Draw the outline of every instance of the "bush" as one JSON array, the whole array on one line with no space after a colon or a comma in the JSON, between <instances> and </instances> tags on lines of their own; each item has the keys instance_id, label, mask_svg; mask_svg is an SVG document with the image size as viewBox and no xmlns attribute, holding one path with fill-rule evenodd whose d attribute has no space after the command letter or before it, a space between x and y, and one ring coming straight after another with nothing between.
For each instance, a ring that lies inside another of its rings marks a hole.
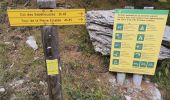
<instances>
[{"instance_id":1,"label":"bush","mask_svg":"<svg viewBox=\"0 0 170 100\"><path fill-rule=\"evenodd\" d=\"M14 0L13 2L17 4L23 4L28 0Z\"/></svg>"},{"instance_id":2,"label":"bush","mask_svg":"<svg viewBox=\"0 0 170 100\"><path fill-rule=\"evenodd\" d=\"M169 100L170 96L169 93L170 95L170 59L165 59L167 60L159 61L158 64L155 75L152 77L152 81L157 83L160 89L164 91L163 98L164 96L164 100Z\"/></svg>"}]
</instances>

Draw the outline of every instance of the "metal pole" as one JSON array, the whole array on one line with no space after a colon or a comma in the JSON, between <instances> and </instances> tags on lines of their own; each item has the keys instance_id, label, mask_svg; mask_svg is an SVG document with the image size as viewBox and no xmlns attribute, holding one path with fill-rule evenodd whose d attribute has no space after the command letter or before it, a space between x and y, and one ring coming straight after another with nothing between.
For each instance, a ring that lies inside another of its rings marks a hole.
<instances>
[{"instance_id":1,"label":"metal pole","mask_svg":"<svg viewBox=\"0 0 170 100\"><path fill-rule=\"evenodd\" d=\"M45 60L51 60L58 59L59 61L59 57L58 42L58 37L57 26L44 26L40 29L42 30L41 34L42 32L42 38L43 46L44 50ZM60 75L61 71L60 64L58 64L59 74L55 75L47 75L48 84L49 98L51 100L61 100L62 98L62 92L61 88L62 90L61 81L61 73ZM56 8L56 0L37 0L37 4L38 8L43 9L52 9Z\"/></svg>"}]
</instances>

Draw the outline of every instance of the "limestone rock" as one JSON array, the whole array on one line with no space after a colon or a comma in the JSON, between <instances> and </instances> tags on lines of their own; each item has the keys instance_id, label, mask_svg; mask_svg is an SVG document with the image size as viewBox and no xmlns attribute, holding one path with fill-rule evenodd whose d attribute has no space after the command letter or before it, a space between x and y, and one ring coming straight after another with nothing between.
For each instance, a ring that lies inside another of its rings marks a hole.
<instances>
[{"instance_id":1,"label":"limestone rock","mask_svg":"<svg viewBox=\"0 0 170 100\"><path fill-rule=\"evenodd\" d=\"M39 49L38 48L38 46L34 37L33 36L29 36L27 39L26 43L29 45L27 46L29 46L35 50Z\"/></svg>"},{"instance_id":2,"label":"limestone rock","mask_svg":"<svg viewBox=\"0 0 170 100\"><path fill-rule=\"evenodd\" d=\"M163 38L164 41L166 41L170 42L170 26L166 26Z\"/></svg>"},{"instance_id":3,"label":"limestone rock","mask_svg":"<svg viewBox=\"0 0 170 100\"><path fill-rule=\"evenodd\" d=\"M14 80L8 85L11 86L13 88L15 88L20 86L26 81L22 79L20 80Z\"/></svg>"},{"instance_id":4,"label":"limestone rock","mask_svg":"<svg viewBox=\"0 0 170 100\"><path fill-rule=\"evenodd\" d=\"M150 89L149 89L152 95L151 98L151 100L162 100L161 94L159 90L160 89L158 89L155 87L150 87Z\"/></svg>"},{"instance_id":5,"label":"limestone rock","mask_svg":"<svg viewBox=\"0 0 170 100\"><path fill-rule=\"evenodd\" d=\"M131 100L131 97L127 95L125 95L125 99L127 100Z\"/></svg>"},{"instance_id":6,"label":"limestone rock","mask_svg":"<svg viewBox=\"0 0 170 100\"><path fill-rule=\"evenodd\" d=\"M114 21L113 16L114 18L114 14L111 12L115 12L112 10L104 10L106 11L102 10L98 10L100 11L88 11L87 14L87 20L88 22L102 25L107 25L105 26L110 25L112 26Z\"/></svg>"},{"instance_id":7,"label":"limestone rock","mask_svg":"<svg viewBox=\"0 0 170 100\"><path fill-rule=\"evenodd\" d=\"M91 40L93 45L96 52L100 52L103 55L110 55L111 47L112 36L114 29L113 31L114 17L114 10L99 10L97 11L88 11L87 14L87 21L86 26ZM170 49L167 49L170 48L170 27L168 26L166 26L166 27L163 38L162 46L161 51L159 56L160 58L158 59L163 59L170 58ZM167 48L165 49L165 47L169 47ZM167 54L166 55L166 56L163 55Z\"/></svg>"},{"instance_id":8,"label":"limestone rock","mask_svg":"<svg viewBox=\"0 0 170 100\"><path fill-rule=\"evenodd\" d=\"M90 37L92 41L92 43L95 49L95 51L102 53L104 55L108 55L110 54L111 46L111 41L113 29L114 15L112 10L107 10L109 11L91 11L87 12L87 29L89 33Z\"/></svg>"},{"instance_id":9,"label":"limestone rock","mask_svg":"<svg viewBox=\"0 0 170 100\"><path fill-rule=\"evenodd\" d=\"M167 48L163 46L161 46L161 48L159 56L159 60L164 60L162 59L170 58L170 49Z\"/></svg>"},{"instance_id":10,"label":"limestone rock","mask_svg":"<svg viewBox=\"0 0 170 100\"><path fill-rule=\"evenodd\" d=\"M0 93L1 93L5 92L5 88L0 88Z\"/></svg>"}]
</instances>

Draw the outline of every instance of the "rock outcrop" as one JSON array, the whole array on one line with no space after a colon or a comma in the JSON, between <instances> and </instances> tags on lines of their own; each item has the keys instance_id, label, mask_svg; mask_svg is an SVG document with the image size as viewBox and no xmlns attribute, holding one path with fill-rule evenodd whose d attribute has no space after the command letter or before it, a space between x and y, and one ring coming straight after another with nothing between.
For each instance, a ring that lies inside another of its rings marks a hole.
<instances>
[{"instance_id":1,"label":"rock outcrop","mask_svg":"<svg viewBox=\"0 0 170 100\"><path fill-rule=\"evenodd\" d=\"M114 11L112 10L100 10L96 11L88 11L87 14L87 24L86 24L89 35L93 45L96 52L100 52L103 55L110 55L111 47L112 36L114 29L113 31L114 17ZM170 58L170 27L168 26L167 25L164 33L163 40L161 48L161 53L160 51L159 59L163 59Z\"/></svg>"}]
</instances>

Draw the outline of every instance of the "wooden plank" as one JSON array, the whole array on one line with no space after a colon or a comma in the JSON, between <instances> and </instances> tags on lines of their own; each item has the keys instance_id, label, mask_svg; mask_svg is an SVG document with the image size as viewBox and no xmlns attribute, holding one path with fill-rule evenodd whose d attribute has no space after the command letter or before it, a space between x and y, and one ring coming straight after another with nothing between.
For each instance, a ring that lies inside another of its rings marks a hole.
<instances>
[{"instance_id":1,"label":"wooden plank","mask_svg":"<svg viewBox=\"0 0 170 100\"><path fill-rule=\"evenodd\" d=\"M57 60L55 59L59 60L59 56L58 43L58 36L57 27L53 26L44 26L40 29L42 30L41 34L42 32L42 39L44 51L45 59L48 60ZM62 98L62 94L61 87L62 89L61 82L61 70L59 70L59 74L49 75L47 77L48 83L49 99L52 100L61 100ZM55 3L56 4L55 0L37 0L37 3L38 7L44 9L49 8L47 9L52 8L50 9L55 8L56 8L56 7ZM62 69L60 67L60 64L58 64L58 69Z\"/></svg>"}]
</instances>

